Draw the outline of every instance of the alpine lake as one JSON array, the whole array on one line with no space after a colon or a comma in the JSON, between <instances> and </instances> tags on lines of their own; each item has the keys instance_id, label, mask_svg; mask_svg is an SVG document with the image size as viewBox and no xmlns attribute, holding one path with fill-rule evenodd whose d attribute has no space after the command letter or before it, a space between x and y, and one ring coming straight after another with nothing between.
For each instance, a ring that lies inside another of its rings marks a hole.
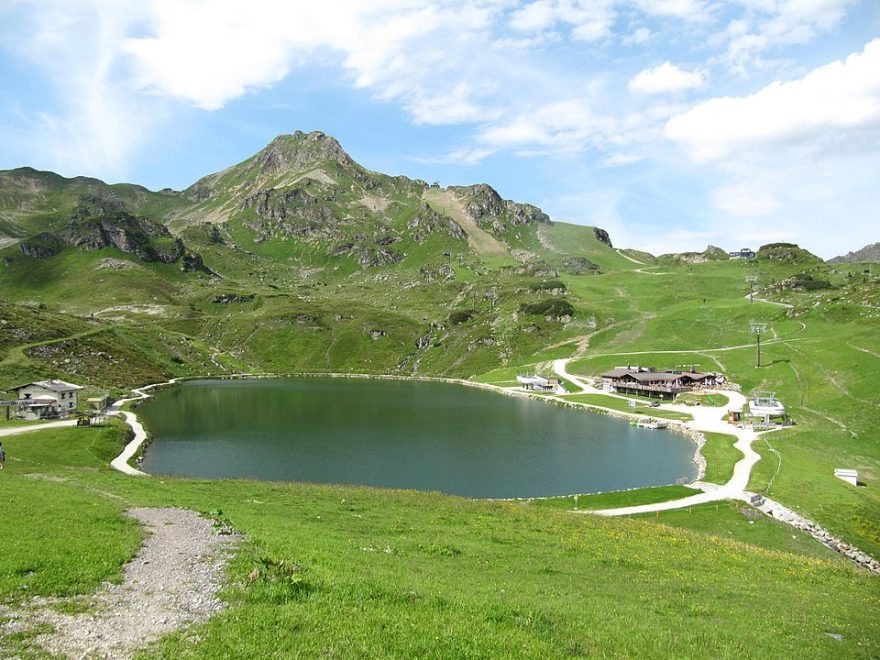
<instances>
[{"instance_id":1,"label":"alpine lake","mask_svg":"<svg viewBox=\"0 0 880 660\"><path fill-rule=\"evenodd\" d=\"M232 380L191 380L162 390L136 410L152 437L141 467L148 473L208 478L237 478L358 485L436 491L473 498L533 498L671 484L696 477L693 442L677 432L637 428L617 418L450 383L421 381L306 377Z\"/></svg>"}]
</instances>

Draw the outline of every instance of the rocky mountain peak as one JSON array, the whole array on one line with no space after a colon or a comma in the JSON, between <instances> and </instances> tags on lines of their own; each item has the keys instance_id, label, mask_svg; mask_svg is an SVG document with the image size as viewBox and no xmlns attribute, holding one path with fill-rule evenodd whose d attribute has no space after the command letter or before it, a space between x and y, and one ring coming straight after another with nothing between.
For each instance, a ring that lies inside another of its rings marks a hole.
<instances>
[{"instance_id":1,"label":"rocky mountain peak","mask_svg":"<svg viewBox=\"0 0 880 660\"><path fill-rule=\"evenodd\" d=\"M273 174L288 172L299 172L328 161L334 162L346 168L352 165L353 161L340 145L336 139L319 131L308 133L297 131L293 134L287 134L278 136L254 157L254 163L262 172Z\"/></svg>"}]
</instances>

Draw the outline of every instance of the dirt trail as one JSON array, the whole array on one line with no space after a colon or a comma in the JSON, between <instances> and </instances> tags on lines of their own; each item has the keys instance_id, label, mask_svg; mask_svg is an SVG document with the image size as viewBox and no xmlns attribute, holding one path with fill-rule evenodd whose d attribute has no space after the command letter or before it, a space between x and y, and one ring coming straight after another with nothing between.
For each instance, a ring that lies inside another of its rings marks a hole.
<instances>
[{"instance_id":1,"label":"dirt trail","mask_svg":"<svg viewBox=\"0 0 880 660\"><path fill-rule=\"evenodd\" d=\"M619 248L615 250L619 255L631 262L641 265L645 265L645 262L640 261L626 254Z\"/></svg>"},{"instance_id":2,"label":"dirt trail","mask_svg":"<svg viewBox=\"0 0 880 660\"><path fill-rule=\"evenodd\" d=\"M495 238L491 234L479 227L452 192L440 189L430 188L424 192L423 199L436 210L447 215L460 225L468 236L468 242L475 251L482 256L489 257L495 257L512 258L506 246Z\"/></svg>"},{"instance_id":3,"label":"dirt trail","mask_svg":"<svg viewBox=\"0 0 880 660\"><path fill-rule=\"evenodd\" d=\"M67 615L57 609L67 601L62 598L36 598L14 612L2 607L5 632L25 632L45 623L52 626L53 632L36 636L35 641L43 650L56 656L71 658L128 658L145 645L186 625L204 621L223 607L217 597L226 563L239 536L231 534L216 534L212 522L201 517L193 511L171 508L135 508L127 514L142 523L150 534L139 553L123 569L123 583L116 585L106 584L93 596L89 612Z\"/></svg>"}]
</instances>

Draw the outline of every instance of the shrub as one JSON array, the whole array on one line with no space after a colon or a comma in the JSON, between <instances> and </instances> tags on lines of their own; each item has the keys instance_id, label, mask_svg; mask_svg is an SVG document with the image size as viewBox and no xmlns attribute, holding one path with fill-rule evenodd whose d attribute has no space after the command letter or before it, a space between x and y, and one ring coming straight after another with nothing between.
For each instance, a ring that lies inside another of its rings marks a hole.
<instances>
[{"instance_id":1,"label":"shrub","mask_svg":"<svg viewBox=\"0 0 880 660\"><path fill-rule=\"evenodd\" d=\"M546 299L537 303L529 304L524 303L520 305L520 311L526 314L554 317L559 318L565 316L574 316L575 311L573 307L567 300L555 298Z\"/></svg>"},{"instance_id":2,"label":"shrub","mask_svg":"<svg viewBox=\"0 0 880 660\"><path fill-rule=\"evenodd\" d=\"M474 315L474 310L458 310L453 312L449 316L449 320L451 324L456 325L469 321Z\"/></svg>"},{"instance_id":3,"label":"shrub","mask_svg":"<svg viewBox=\"0 0 880 660\"><path fill-rule=\"evenodd\" d=\"M539 282L535 282L530 285L531 291L546 291L559 290L563 291L566 290L566 285L561 280L553 279Z\"/></svg>"}]
</instances>

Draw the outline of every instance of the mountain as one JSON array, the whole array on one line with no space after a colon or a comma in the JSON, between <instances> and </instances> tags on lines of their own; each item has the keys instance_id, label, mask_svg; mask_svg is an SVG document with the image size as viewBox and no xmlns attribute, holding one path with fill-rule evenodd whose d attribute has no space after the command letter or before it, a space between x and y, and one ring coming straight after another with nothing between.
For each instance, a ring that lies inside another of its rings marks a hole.
<instances>
[{"instance_id":1,"label":"mountain","mask_svg":"<svg viewBox=\"0 0 880 660\"><path fill-rule=\"evenodd\" d=\"M862 262L873 263L880 263L880 242L868 245L854 252L850 252L846 255L838 256L828 260L828 263L858 263Z\"/></svg>"},{"instance_id":2,"label":"mountain","mask_svg":"<svg viewBox=\"0 0 880 660\"><path fill-rule=\"evenodd\" d=\"M193 370L212 354L216 371L241 369L474 374L536 350L597 323L595 315L577 310L578 294L569 291L559 276L586 277L635 264L615 250L605 230L553 222L536 206L503 199L489 184L443 188L416 179L373 172L355 162L333 137L318 132L281 135L249 159L201 179L184 191L151 191L133 184L110 185L87 177L68 178L27 168L0 172L0 284L5 302L103 323L137 327L139 333L180 333L202 348L202 359L170 347L167 337L156 351L161 374ZM74 379L104 374L110 385L128 384L124 373L101 359L102 349L76 339L66 349L76 357L69 364L53 357L40 366L46 351L22 354L31 368ZM92 359L96 370L66 369L65 364L83 365Z\"/></svg>"},{"instance_id":3,"label":"mountain","mask_svg":"<svg viewBox=\"0 0 880 660\"><path fill-rule=\"evenodd\" d=\"M7 307L5 330L29 336L28 327L41 325L37 310L65 320L63 326L91 325L50 347L22 341L0 364L0 387L35 374L120 388L165 376L246 371L319 371L474 376L500 368L531 364L583 347L593 334L614 343L610 328L634 328L657 311L636 312L641 300L665 301L663 311L714 295L711 291L693 294L695 283L654 291L667 275L699 267L740 297L743 276L760 273L758 288L797 296L838 285L819 271L822 261L789 243L763 246L755 260L728 260L719 249L662 258L616 247L604 229L554 222L535 205L504 199L486 183L444 188L419 180L373 172L354 161L334 138L319 132L283 135L243 162L204 177L183 191L151 191L133 184L114 184L22 168L0 173L0 296Z\"/></svg>"}]
</instances>

